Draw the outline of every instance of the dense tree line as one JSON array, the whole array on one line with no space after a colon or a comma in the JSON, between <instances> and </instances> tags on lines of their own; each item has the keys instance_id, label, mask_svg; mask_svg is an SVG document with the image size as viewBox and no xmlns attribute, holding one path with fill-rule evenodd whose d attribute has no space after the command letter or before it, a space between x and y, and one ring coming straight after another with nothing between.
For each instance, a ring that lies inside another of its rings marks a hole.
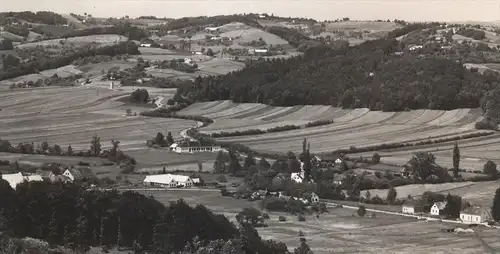
<instances>
[{"instance_id":1,"label":"dense tree line","mask_svg":"<svg viewBox=\"0 0 500 254\"><path fill-rule=\"evenodd\" d=\"M66 24L67 20L59 14L53 12L47 11L32 12L30 11L25 11L23 12L6 12L0 13L0 20L3 24L3 21L9 18L13 18L22 20L33 23L39 23L55 25L58 24Z\"/></svg>"},{"instance_id":2,"label":"dense tree line","mask_svg":"<svg viewBox=\"0 0 500 254\"><path fill-rule=\"evenodd\" d=\"M203 246L214 240L220 240L225 241L240 237L240 233L234 225L224 216L214 214L204 206L198 204L194 209L181 200L172 203L167 207L151 197L146 197L134 192L127 192L87 190L72 184L54 184L41 182L29 183L21 183L14 191L6 181L0 180L0 196L2 224L2 231L14 237L30 237L44 240L53 245L64 245L81 250L88 250L89 246L117 246L132 248L139 254L146 250L151 253L177 253L185 249L194 247L195 243Z\"/></svg>"},{"instance_id":3,"label":"dense tree line","mask_svg":"<svg viewBox=\"0 0 500 254\"><path fill-rule=\"evenodd\" d=\"M95 47L89 46L76 50L73 52L66 55L52 58L43 58L21 64L9 69L8 71L0 72L0 80L12 78L24 75L36 73L40 71L57 68L70 64L74 61L85 57L97 55L103 55L114 56L124 54L140 54L137 45L130 41L122 42L116 45L100 47Z\"/></svg>"},{"instance_id":4,"label":"dense tree line","mask_svg":"<svg viewBox=\"0 0 500 254\"><path fill-rule=\"evenodd\" d=\"M209 17L205 16L195 17L186 17L178 19L171 20L165 27L169 30L175 30L187 28L192 27L196 27L201 28L204 26L221 26L229 23L236 22L240 22L250 26L258 28L262 28L262 26L254 19L250 17L241 15L220 15L218 16L213 16Z\"/></svg>"},{"instance_id":5,"label":"dense tree line","mask_svg":"<svg viewBox=\"0 0 500 254\"><path fill-rule=\"evenodd\" d=\"M390 38L396 38L410 33L415 31L439 26L441 24L434 22L430 23L414 23L408 24L400 28L397 28L388 33L387 37Z\"/></svg>"},{"instance_id":6,"label":"dense tree line","mask_svg":"<svg viewBox=\"0 0 500 254\"><path fill-rule=\"evenodd\" d=\"M409 109L452 109L468 107L473 108L479 106L480 100L486 92L499 85L499 75L483 75L469 71L459 63L442 57L421 58L417 56L397 57L392 54L400 49L401 45L395 40L385 39L362 43L358 46L342 49L333 49L323 46L311 48L302 56L289 59L274 59L219 77L196 78L193 87L180 89L177 91L192 101L231 100L238 102L252 102L283 106L307 104L319 104L339 106L346 108L368 107L373 110L394 111Z\"/></svg>"},{"instance_id":7,"label":"dense tree line","mask_svg":"<svg viewBox=\"0 0 500 254\"><path fill-rule=\"evenodd\" d=\"M474 39L475 40L481 40L486 38L486 35L484 31L470 28L461 28L457 30L456 33L457 34Z\"/></svg>"}]
</instances>

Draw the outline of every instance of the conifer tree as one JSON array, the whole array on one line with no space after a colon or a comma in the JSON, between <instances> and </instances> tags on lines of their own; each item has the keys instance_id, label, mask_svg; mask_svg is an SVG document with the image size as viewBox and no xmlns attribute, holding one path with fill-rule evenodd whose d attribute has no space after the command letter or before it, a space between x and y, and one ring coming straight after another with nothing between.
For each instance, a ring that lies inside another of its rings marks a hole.
<instances>
[{"instance_id":1,"label":"conifer tree","mask_svg":"<svg viewBox=\"0 0 500 254\"><path fill-rule=\"evenodd\" d=\"M494 220L497 221L499 221L500 219L500 188L498 188L495 193L494 200L493 199L492 213L491 211Z\"/></svg>"},{"instance_id":2,"label":"conifer tree","mask_svg":"<svg viewBox=\"0 0 500 254\"><path fill-rule=\"evenodd\" d=\"M453 150L453 169L454 177L458 177L459 173L460 154L460 153L457 141L455 142Z\"/></svg>"}]
</instances>

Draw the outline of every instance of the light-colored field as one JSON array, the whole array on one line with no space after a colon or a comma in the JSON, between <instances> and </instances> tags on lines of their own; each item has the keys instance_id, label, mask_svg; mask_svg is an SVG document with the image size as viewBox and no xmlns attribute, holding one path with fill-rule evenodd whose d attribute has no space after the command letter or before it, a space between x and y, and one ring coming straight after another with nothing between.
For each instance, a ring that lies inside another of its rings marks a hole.
<instances>
[{"instance_id":1,"label":"light-colored field","mask_svg":"<svg viewBox=\"0 0 500 254\"><path fill-rule=\"evenodd\" d=\"M414 184L395 187L397 194L397 198L406 199L410 195L413 197L417 197L421 195L427 191L434 192L439 193L437 192L442 192L446 194L451 191L457 188L462 188L464 187L473 186L477 184L476 182L458 182L456 183L452 183L430 184ZM361 191L361 195L365 196L367 191L369 191L372 197L376 195L384 199L387 197L388 189L371 189L369 190Z\"/></svg>"},{"instance_id":2,"label":"light-colored field","mask_svg":"<svg viewBox=\"0 0 500 254\"><path fill-rule=\"evenodd\" d=\"M85 77L100 75L101 75L103 70L107 73L107 71L111 69L122 70L134 67L136 63L131 61L110 61L108 62L104 62L79 66L78 69L85 73L82 75Z\"/></svg>"},{"instance_id":3,"label":"light-colored field","mask_svg":"<svg viewBox=\"0 0 500 254\"><path fill-rule=\"evenodd\" d=\"M30 74L21 76L11 79L0 81L0 86L10 85L11 84L21 82L27 82L29 81L36 82L37 80L44 79L51 77L56 74L61 78L68 77L80 74L82 74L82 71L78 70L76 66L72 65L67 65L59 68L42 71L36 74Z\"/></svg>"},{"instance_id":4,"label":"light-colored field","mask_svg":"<svg viewBox=\"0 0 500 254\"><path fill-rule=\"evenodd\" d=\"M399 216L377 214L376 218L360 218L353 215L356 211L339 208L330 208L329 213L321 215L317 218L308 215L305 222L299 222L295 216L270 212L270 220L266 221L269 227L265 228L257 228L263 239L272 239L283 242L292 250L300 244L299 237L299 231L303 232L313 252L322 254L333 253L481 253L489 252L491 248L499 248L500 244L497 229L475 228L477 235L469 234L441 233L442 228L453 228L457 226L444 223L418 221ZM234 222L235 216L242 208L252 206L259 208L259 202L251 202L222 196L217 192L177 190L157 192L141 192L147 195L152 195L161 202L167 205L172 201L182 198L190 205L203 204L216 213L223 214ZM289 219L285 222L278 222L278 215L284 215Z\"/></svg>"},{"instance_id":5,"label":"light-colored field","mask_svg":"<svg viewBox=\"0 0 500 254\"><path fill-rule=\"evenodd\" d=\"M72 37L66 39L65 42L80 46L92 44L110 45L119 43L127 40L128 39L124 36L112 34L106 35L94 35L90 36ZM16 48L27 48L39 46L60 45L61 39L54 39L52 40L48 40L28 43L17 45Z\"/></svg>"},{"instance_id":6,"label":"light-colored field","mask_svg":"<svg viewBox=\"0 0 500 254\"><path fill-rule=\"evenodd\" d=\"M408 143L415 143L428 140L442 139L481 132L474 129L474 123L482 117L480 109L460 109L448 111L438 110L418 110L403 112L390 112L370 111L366 109L344 109L319 105L311 106L273 107L260 104L241 104L228 101L217 101L193 104L179 113L186 115L201 115L215 119L214 123L202 129L204 133L241 131L251 129L266 129L287 124L302 125L314 120L334 120L334 124L289 131L257 135L221 138L217 140L236 142L244 144L261 151L285 152L290 150L297 153L301 151L303 138L307 138L311 145L311 150L316 153L330 152L339 149L347 149L352 146L359 147L399 142ZM500 140L496 135L486 137L463 140L459 142L462 155L462 167L466 169L477 169L484 164L483 158L500 159L494 147ZM439 163L445 166L451 166L451 152L454 142L443 143L402 148L391 151L381 151L382 161L392 164L405 164L409 159L412 153L418 151L431 151L437 155ZM370 157L373 152L352 155L357 156ZM491 150L492 157L486 156L483 150ZM476 149L482 149L481 154L475 153Z\"/></svg>"},{"instance_id":7,"label":"light-colored field","mask_svg":"<svg viewBox=\"0 0 500 254\"><path fill-rule=\"evenodd\" d=\"M387 22L367 21L343 21L330 23L325 24L325 26L327 31L344 30L358 30L362 31L365 30L373 32L384 31L388 32L400 27L401 26L393 22Z\"/></svg>"},{"instance_id":8,"label":"light-colored field","mask_svg":"<svg viewBox=\"0 0 500 254\"><path fill-rule=\"evenodd\" d=\"M125 151L148 149L145 145L146 140L152 138L158 132L170 131L175 138L180 138L179 131L196 125L196 122L178 119L152 118L139 116L125 117L125 109L131 107L121 102L114 100L122 96L127 96L130 91L117 91L92 87L70 87L68 88L45 88L12 90L4 89L0 90L0 123L1 127L0 134L2 139L9 140L13 145L22 142L41 142L46 140L51 144L58 144L64 148L71 143L74 150L88 149L91 137L96 134L100 137L103 148L110 147L110 139L119 140L121 149ZM166 99L173 94L173 90L166 90L162 92ZM148 108L138 109L138 113ZM117 111L122 111L122 115L116 114Z\"/></svg>"}]
</instances>

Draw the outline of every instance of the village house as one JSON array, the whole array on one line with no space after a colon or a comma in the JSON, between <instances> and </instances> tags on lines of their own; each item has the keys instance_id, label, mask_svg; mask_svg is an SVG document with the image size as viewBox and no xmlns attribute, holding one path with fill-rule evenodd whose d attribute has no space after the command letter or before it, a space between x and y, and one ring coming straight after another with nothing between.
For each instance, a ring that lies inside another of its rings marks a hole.
<instances>
[{"instance_id":1,"label":"village house","mask_svg":"<svg viewBox=\"0 0 500 254\"><path fill-rule=\"evenodd\" d=\"M148 175L143 182L144 185L151 186L156 186L166 188L170 188L185 187L185 188L194 186L193 185L193 180L188 176L181 175L165 174L162 174L158 175Z\"/></svg>"},{"instance_id":2,"label":"village house","mask_svg":"<svg viewBox=\"0 0 500 254\"><path fill-rule=\"evenodd\" d=\"M402 213L409 214L414 214L423 212L423 208L422 207L417 201L409 200L410 201L406 201L402 206Z\"/></svg>"},{"instance_id":3,"label":"village house","mask_svg":"<svg viewBox=\"0 0 500 254\"><path fill-rule=\"evenodd\" d=\"M140 43L140 47L151 47L151 44L146 43L142 43L141 45Z\"/></svg>"},{"instance_id":4,"label":"village house","mask_svg":"<svg viewBox=\"0 0 500 254\"><path fill-rule=\"evenodd\" d=\"M68 177L71 181L80 180L86 180L95 179L97 178L90 168L81 167L77 168L73 168L75 167L71 168L70 168L63 172L63 176L64 176Z\"/></svg>"},{"instance_id":5,"label":"village house","mask_svg":"<svg viewBox=\"0 0 500 254\"><path fill-rule=\"evenodd\" d=\"M342 174L335 174L333 179L332 183L336 185L342 185L346 178L346 175Z\"/></svg>"},{"instance_id":6,"label":"village house","mask_svg":"<svg viewBox=\"0 0 500 254\"><path fill-rule=\"evenodd\" d=\"M301 173L291 173L291 180L296 183L302 183L304 179L304 172L299 172Z\"/></svg>"},{"instance_id":7,"label":"village house","mask_svg":"<svg viewBox=\"0 0 500 254\"><path fill-rule=\"evenodd\" d=\"M435 202L431 208L430 213L432 215L438 216L443 213L442 212L446 206L447 202Z\"/></svg>"},{"instance_id":8,"label":"village house","mask_svg":"<svg viewBox=\"0 0 500 254\"><path fill-rule=\"evenodd\" d=\"M489 211L486 208L478 206L472 206L465 209L460 212L460 218L464 223L473 224L478 224L483 223L491 219L491 215Z\"/></svg>"},{"instance_id":9,"label":"village house","mask_svg":"<svg viewBox=\"0 0 500 254\"><path fill-rule=\"evenodd\" d=\"M36 174L40 176L44 181L53 182L55 178L56 175L51 171L41 170L36 170Z\"/></svg>"}]
</instances>

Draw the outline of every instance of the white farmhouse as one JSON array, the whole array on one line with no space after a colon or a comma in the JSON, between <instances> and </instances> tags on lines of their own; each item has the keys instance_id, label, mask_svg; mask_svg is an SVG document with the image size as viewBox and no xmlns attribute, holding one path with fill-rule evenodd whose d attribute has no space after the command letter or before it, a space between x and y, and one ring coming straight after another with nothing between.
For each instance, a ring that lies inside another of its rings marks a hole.
<instances>
[{"instance_id":1,"label":"white farmhouse","mask_svg":"<svg viewBox=\"0 0 500 254\"><path fill-rule=\"evenodd\" d=\"M144 44L140 44L140 47L151 47L151 44L150 44L142 43Z\"/></svg>"},{"instance_id":2,"label":"white farmhouse","mask_svg":"<svg viewBox=\"0 0 500 254\"><path fill-rule=\"evenodd\" d=\"M460 218L464 223L473 224L478 224L483 223L487 221L491 218L491 216L490 212L486 209L482 207L478 206L473 206L465 209L460 212Z\"/></svg>"},{"instance_id":3,"label":"white farmhouse","mask_svg":"<svg viewBox=\"0 0 500 254\"><path fill-rule=\"evenodd\" d=\"M413 214L422 212L421 204L420 206L417 202L411 200L406 202L402 205L402 213L409 214Z\"/></svg>"},{"instance_id":4,"label":"white farmhouse","mask_svg":"<svg viewBox=\"0 0 500 254\"><path fill-rule=\"evenodd\" d=\"M435 202L431 208L430 213L432 215L439 216L442 211L446 206L447 202Z\"/></svg>"},{"instance_id":5,"label":"white farmhouse","mask_svg":"<svg viewBox=\"0 0 500 254\"><path fill-rule=\"evenodd\" d=\"M194 186L193 185L193 180L188 176L180 175L166 174L163 174L159 175L148 175L143 182L144 185L153 186L157 186L165 188L188 187Z\"/></svg>"}]
</instances>

